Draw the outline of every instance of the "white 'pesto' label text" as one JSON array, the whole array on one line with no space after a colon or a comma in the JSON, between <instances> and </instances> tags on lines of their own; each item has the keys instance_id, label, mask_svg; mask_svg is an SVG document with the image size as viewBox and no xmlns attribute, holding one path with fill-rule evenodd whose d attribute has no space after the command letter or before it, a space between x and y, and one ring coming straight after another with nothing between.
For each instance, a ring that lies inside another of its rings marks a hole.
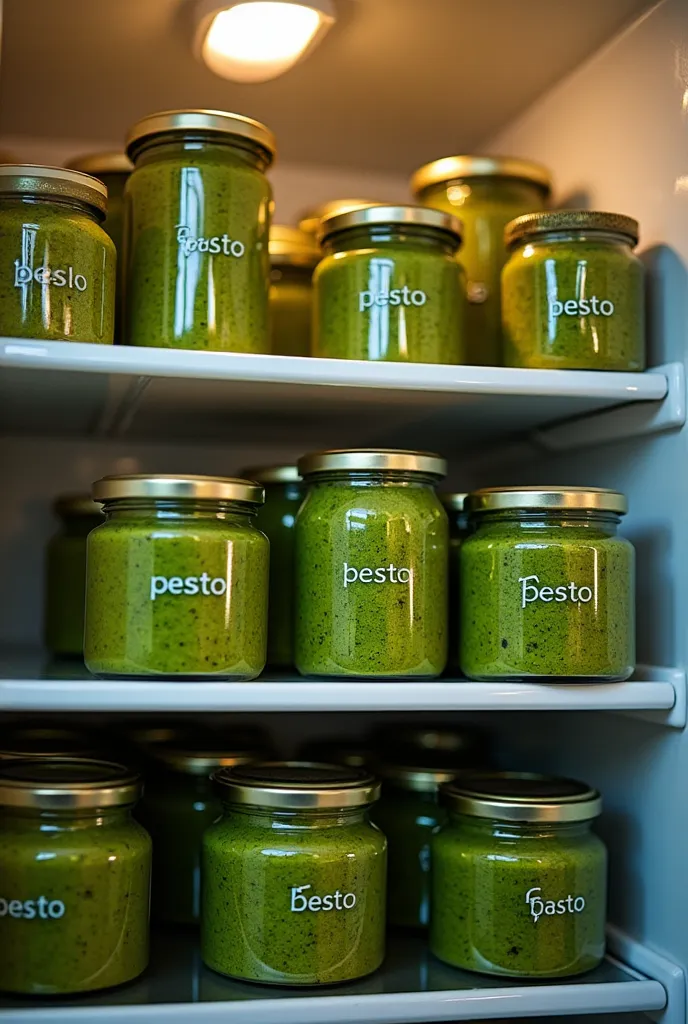
<instances>
[{"instance_id":1,"label":"white 'pesto' label text","mask_svg":"<svg viewBox=\"0 0 688 1024\"><path fill-rule=\"evenodd\" d=\"M375 306L380 307L392 306L419 307L424 305L427 301L427 294L421 290L412 290L407 286L395 289L378 291L366 290L358 292L358 308L360 313Z\"/></svg>"},{"instance_id":2,"label":"white 'pesto' label text","mask_svg":"<svg viewBox=\"0 0 688 1024\"><path fill-rule=\"evenodd\" d=\"M551 317L556 318L563 315L568 316L579 316L600 315L608 317L613 315L615 308L612 301L605 299L600 300L596 295L586 299L571 299L563 301L549 299L549 312Z\"/></svg>"},{"instance_id":3,"label":"white 'pesto' label text","mask_svg":"<svg viewBox=\"0 0 688 1024\"><path fill-rule=\"evenodd\" d=\"M50 900L42 895L34 899L23 900L0 898L0 918L9 916L13 918L30 920L36 918L45 920L62 918L65 913L65 904L60 900Z\"/></svg>"},{"instance_id":4,"label":"white 'pesto' label text","mask_svg":"<svg viewBox=\"0 0 688 1024\"><path fill-rule=\"evenodd\" d=\"M185 595L223 596L227 589L227 580L222 577L211 578L208 573L204 572L199 576L190 576L183 578L179 576L168 577L162 576L150 576L150 600L155 601L157 597L166 594L175 596L184 594Z\"/></svg>"},{"instance_id":5,"label":"white 'pesto' label text","mask_svg":"<svg viewBox=\"0 0 688 1024\"><path fill-rule=\"evenodd\" d=\"M555 901L543 897L541 887L533 887L526 894L525 902L529 905L529 911L535 925L541 916L557 916L566 914L580 913L585 909L586 903L583 896L574 896L570 894L563 898Z\"/></svg>"},{"instance_id":6,"label":"white 'pesto' label text","mask_svg":"<svg viewBox=\"0 0 688 1024\"><path fill-rule=\"evenodd\" d=\"M596 595L596 581L593 588L586 586L580 586L573 581L556 587L539 586L540 581L537 574L519 578L518 582L521 586L521 606L524 610L528 604L538 601L546 603L563 603L567 602L588 604Z\"/></svg>"},{"instance_id":7,"label":"white 'pesto' label text","mask_svg":"<svg viewBox=\"0 0 688 1024\"><path fill-rule=\"evenodd\" d=\"M176 226L178 244L185 257L195 252L224 255L239 258L245 254L245 245L236 239L232 239L226 233L220 236L205 237L201 236L192 236L191 230L188 226L180 224Z\"/></svg>"},{"instance_id":8,"label":"white 'pesto' label text","mask_svg":"<svg viewBox=\"0 0 688 1024\"><path fill-rule=\"evenodd\" d=\"M357 582L366 584L375 583L380 584L388 582L393 583L409 583L412 578L412 571L408 568L398 568L392 563L385 567L379 567L374 569L370 567L363 567L358 569L345 562L343 566L343 580L345 589L351 584Z\"/></svg>"},{"instance_id":9,"label":"white 'pesto' label text","mask_svg":"<svg viewBox=\"0 0 688 1024\"><path fill-rule=\"evenodd\" d=\"M338 889L334 893L321 896L315 895L306 896L302 895L305 891L312 889L312 884L291 887L291 901L290 908L291 912L299 913L308 910L315 912L352 909L356 904L356 895L352 893L341 893Z\"/></svg>"},{"instance_id":10,"label":"white 'pesto' label text","mask_svg":"<svg viewBox=\"0 0 688 1024\"><path fill-rule=\"evenodd\" d=\"M41 285L61 288L66 287L70 289L75 289L80 292L84 292L88 286L87 277L75 271L74 267L55 268L45 265L34 269L16 259L14 263L15 268L14 283L15 287L21 287L35 282Z\"/></svg>"}]
</instances>

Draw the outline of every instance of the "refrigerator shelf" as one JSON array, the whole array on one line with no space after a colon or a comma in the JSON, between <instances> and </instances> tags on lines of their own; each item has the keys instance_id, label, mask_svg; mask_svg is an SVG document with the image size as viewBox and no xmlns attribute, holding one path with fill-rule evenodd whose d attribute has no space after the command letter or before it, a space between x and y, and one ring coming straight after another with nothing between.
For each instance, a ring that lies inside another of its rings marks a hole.
<instances>
[{"instance_id":1,"label":"refrigerator shelf","mask_svg":"<svg viewBox=\"0 0 688 1024\"><path fill-rule=\"evenodd\" d=\"M194 933L170 930L154 935L151 965L140 981L107 993L80 997L77 1002L30 1002L0 998L0 1020L5 1024L146 1024L159 1021L168 1024L323 1024L373 1024L410 1024L414 1022L489 1019L508 1017L663 1010L667 1003L667 992L663 985L610 958L592 973L562 982L521 983L469 974L443 965L429 954L423 937L392 936L384 966L367 979L340 986L304 990L257 986L224 978L202 966Z\"/></svg>"},{"instance_id":2,"label":"refrigerator shelf","mask_svg":"<svg viewBox=\"0 0 688 1024\"><path fill-rule=\"evenodd\" d=\"M567 420L614 409L614 417L582 431L578 422L572 435L588 445L598 434L616 437L667 429L681 420L682 386L671 366L636 374L370 362L37 341L0 338L0 430L7 434L107 438L224 441L236 430L258 442L275 440L296 445L312 444L315 433L321 447L385 444L399 446L457 445L469 437L472 447L508 436L541 431L538 443L562 447L560 432L549 437L546 430ZM618 406L636 407L617 421Z\"/></svg>"},{"instance_id":3,"label":"refrigerator shelf","mask_svg":"<svg viewBox=\"0 0 688 1024\"><path fill-rule=\"evenodd\" d=\"M393 680L308 680L295 673L268 673L251 682L189 682L173 680L97 680L79 662L63 660L46 661L45 654L9 651L0 656L0 711L141 711L196 712L411 711L493 710L512 711L611 711L640 714L654 721L679 727L685 724L685 674L679 670L642 666L629 682L602 684L555 684L476 682L459 679L401 682Z\"/></svg>"}]
</instances>

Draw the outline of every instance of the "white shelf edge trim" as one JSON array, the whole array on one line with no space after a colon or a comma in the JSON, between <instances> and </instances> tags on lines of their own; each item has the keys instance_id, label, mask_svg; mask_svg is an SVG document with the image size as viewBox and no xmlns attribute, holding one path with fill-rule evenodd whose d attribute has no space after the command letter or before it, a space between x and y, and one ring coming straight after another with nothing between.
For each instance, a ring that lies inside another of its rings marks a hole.
<instances>
[{"instance_id":1,"label":"white shelf edge trim","mask_svg":"<svg viewBox=\"0 0 688 1024\"><path fill-rule=\"evenodd\" d=\"M681 967L635 940L613 925L609 925L607 929L608 948L610 953L621 960L623 964L661 983L667 994L666 1007L648 1013L653 1020L665 1024L686 1024L686 975Z\"/></svg>"},{"instance_id":2,"label":"white shelf edge trim","mask_svg":"<svg viewBox=\"0 0 688 1024\"><path fill-rule=\"evenodd\" d=\"M242 711L449 711L453 710L570 711L637 711L658 713L658 721L677 726L685 722L685 675L679 670L646 668L642 677L623 683L595 684L548 684L471 682L462 680L420 682L307 680L289 676L242 683L127 680L0 678L0 711ZM677 720L671 720L675 708Z\"/></svg>"},{"instance_id":3,"label":"white shelf edge trim","mask_svg":"<svg viewBox=\"0 0 688 1024\"><path fill-rule=\"evenodd\" d=\"M642 719L652 723L682 730L688 722L688 683L685 670L678 668L670 668L654 666L637 666L636 675L661 681L673 686L675 697L672 707L664 710L623 708L617 709L618 713L631 717Z\"/></svg>"},{"instance_id":4,"label":"white shelf edge trim","mask_svg":"<svg viewBox=\"0 0 688 1024\"><path fill-rule=\"evenodd\" d=\"M655 368L648 373L664 375L668 383L668 391L662 400L646 404L636 404L589 414L582 418L534 431L530 439L539 447L551 452L562 452L680 428L686 421L686 385L684 364L676 362Z\"/></svg>"},{"instance_id":5,"label":"white shelf edge trim","mask_svg":"<svg viewBox=\"0 0 688 1024\"><path fill-rule=\"evenodd\" d=\"M459 365L412 364L298 357L193 351L0 338L0 367L157 377L177 377L281 384L383 388L481 394L501 394L531 396L584 396L623 402L659 402L668 394L669 384L664 369L640 373L602 373L594 371L537 370Z\"/></svg>"},{"instance_id":6,"label":"white shelf edge trim","mask_svg":"<svg viewBox=\"0 0 688 1024\"><path fill-rule=\"evenodd\" d=\"M358 995L328 995L294 996L287 999L243 1000L206 1003L170 1003L147 1005L45 1007L37 1004L26 1009L0 1011L0 1019L5 1024L148 1024L153 1021L169 1024L228 1024L324 1024L361 1024L366 1021L381 1024L420 1024L427 1021L453 1021L525 1016L562 1015L662 1010L667 1004L667 992L660 982L632 974L633 981L525 986L502 988ZM678 1020L666 1018L666 1024L679 1024Z\"/></svg>"}]
</instances>

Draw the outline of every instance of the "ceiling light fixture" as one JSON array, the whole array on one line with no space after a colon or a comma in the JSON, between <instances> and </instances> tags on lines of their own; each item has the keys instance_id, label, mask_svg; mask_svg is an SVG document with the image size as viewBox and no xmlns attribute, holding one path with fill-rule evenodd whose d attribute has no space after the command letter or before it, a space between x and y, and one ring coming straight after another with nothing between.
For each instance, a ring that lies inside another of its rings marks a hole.
<instances>
[{"instance_id":1,"label":"ceiling light fixture","mask_svg":"<svg viewBox=\"0 0 688 1024\"><path fill-rule=\"evenodd\" d=\"M332 0L237 0L200 0L197 9L196 53L212 71L222 77L245 83L266 81L281 75L295 64L316 45L336 20Z\"/></svg>"}]
</instances>

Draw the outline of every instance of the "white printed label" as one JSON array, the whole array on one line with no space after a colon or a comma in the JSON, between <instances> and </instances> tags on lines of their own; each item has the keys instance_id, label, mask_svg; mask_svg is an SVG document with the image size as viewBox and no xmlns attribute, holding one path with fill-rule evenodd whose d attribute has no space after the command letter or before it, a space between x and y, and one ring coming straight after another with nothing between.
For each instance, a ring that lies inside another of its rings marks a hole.
<instances>
[{"instance_id":1,"label":"white printed label","mask_svg":"<svg viewBox=\"0 0 688 1024\"><path fill-rule=\"evenodd\" d=\"M41 285L57 287L67 287L83 293L87 288L88 284L85 276L76 272L72 266L58 269L54 269L48 266L43 266L33 269L18 259L14 261L15 268L14 283L15 287L22 287L35 281Z\"/></svg>"},{"instance_id":2,"label":"white printed label","mask_svg":"<svg viewBox=\"0 0 688 1024\"><path fill-rule=\"evenodd\" d=\"M419 307L424 305L427 301L427 294L421 290L412 290L406 286L388 291L381 291L365 290L358 293L358 308L360 313L375 306L380 307L391 306L395 307L403 305L407 307L414 306Z\"/></svg>"},{"instance_id":3,"label":"white printed label","mask_svg":"<svg viewBox=\"0 0 688 1024\"><path fill-rule=\"evenodd\" d=\"M583 896L574 896L570 894L563 898L556 900L547 899L541 895L542 891L541 887L533 887L526 894L525 902L529 905L530 914L535 924L543 915L550 916L579 913L585 909L586 903Z\"/></svg>"},{"instance_id":4,"label":"white printed label","mask_svg":"<svg viewBox=\"0 0 688 1024\"><path fill-rule=\"evenodd\" d=\"M531 575L526 577L519 578L518 582L521 584L521 606L524 610L526 605L537 601L562 603L568 602L582 604L588 604L593 598L597 599L597 582L595 578L594 587L582 586L572 582L552 588L548 586L539 587L540 581L538 575Z\"/></svg>"},{"instance_id":5,"label":"white printed label","mask_svg":"<svg viewBox=\"0 0 688 1024\"><path fill-rule=\"evenodd\" d=\"M231 239L226 233L220 236L207 237L199 236L192 236L190 228L181 224L176 226L178 244L185 257L195 252L224 255L239 258L245 254L245 245L240 241Z\"/></svg>"},{"instance_id":6,"label":"white printed label","mask_svg":"<svg viewBox=\"0 0 688 1024\"><path fill-rule=\"evenodd\" d=\"M40 919L45 920L62 918L66 912L65 904L59 900L50 900L42 895L36 899L21 901L22 900L0 898L0 918L8 916L17 919Z\"/></svg>"},{"instance_id":7,"label":"white printed label","mask_svg":"<svg viewBox=\"0 0 688 1024\"><path fill-rule=\"evenodd\" d=\"M184 578L177 576L170 577L158 576L150 576L150 600L155 601L157 597L166 594L174 596L183 595L223 596L227 589L227 580L221 577L211 578L208 573L204 572L199 576L189 576Z\"/></svg>"},{"instance_id":8,"label":"white printed label","mask_svg":"<svg viewBox=\"0 0 688 1024\"><path fill-rule=\"evenodd\" d=\"M351 584L357 582L382 584L387 582L407 584L412 580L412 571L407 568L398 568L391 562L389 566L376 568L364 567L358 569L345 562L343 566L343 581L345 590Z\"/></svg>"},{"instance_id":9,"label":"white printed label","mask_svg":"<svg viewBox=\"0 0 688 1024\"><path fill-rule=\"evenodd\" d=\"M563 301L555 300L549 300L549 307L550 317L556 318L563 315L568 316L577 316L600 315L608 317L613 315L615 308L612 301L605 299L600 300L597 296L593 296L588 299L571 299Z\"/></svg>"},{"instance_id":10,"label":"white printed label","mask_svg":"<svg viewBox=\"0 0 688 1024\"><path fill-rule=\"evenodd\" d=\"M337 889L334 894L304 896L303 893L313 888L311 884L291 887L291 901L290 908L291 912L298 913L308 910L315 912L352 909L356 904L356 896L352 893L343 894Z\"/></svg>"}]
</instances>

